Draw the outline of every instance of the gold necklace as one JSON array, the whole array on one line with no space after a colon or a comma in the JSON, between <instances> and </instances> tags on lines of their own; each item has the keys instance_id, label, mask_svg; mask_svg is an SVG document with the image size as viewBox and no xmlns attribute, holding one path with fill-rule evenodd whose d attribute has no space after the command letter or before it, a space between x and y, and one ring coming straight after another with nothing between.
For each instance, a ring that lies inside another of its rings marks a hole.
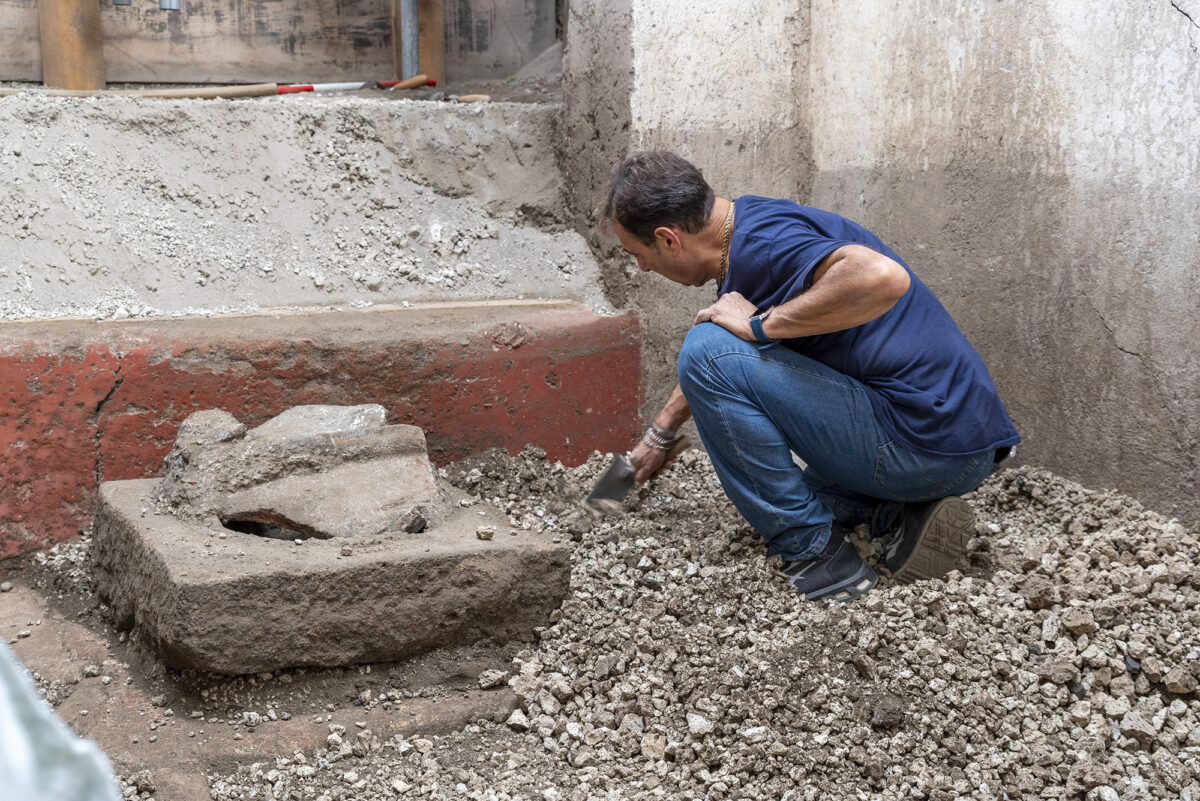
<instances>
[{"instance_id":1,"label":"gold necklace","mask_svg":"<svg viewBox=\"0 0 1200 801\"><path fill-rule=\"evenodd\" d=\"M728 264L728 258L731 241L731 228L734 215L735 204L731 200L724 226L723 247L720 265L717 290L718 299L720 296L721 288L725 281Z\"/></svg>"}]
</instances>

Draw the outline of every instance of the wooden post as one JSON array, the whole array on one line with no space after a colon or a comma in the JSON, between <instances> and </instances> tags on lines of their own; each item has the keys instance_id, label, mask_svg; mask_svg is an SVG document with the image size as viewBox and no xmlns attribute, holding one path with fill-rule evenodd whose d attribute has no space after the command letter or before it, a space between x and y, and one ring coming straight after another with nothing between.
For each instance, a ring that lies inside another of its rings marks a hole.
<instances>
[{"instance_id":1,"label":"wooden post","mask_svg":"<svg viewBox=\"0 0 1200 801\"><path fill-rule=\"evenodd\" d=\"M38 0L38 16L43 82L45 86L73 90L93 90L104 89L106 85L99 0Z\"/></svg>"},{"instance_id":2,"label":"wooden post","mask_svg":"<svg viewBox=\"0 0 1200 801\"><path fill-rule=\"evenodd\" d=\"M418 10L419 24L419 39L420 71L441 86L445 84L445 49L443 0L419 0Z\"/></svg>"}]
</instances>

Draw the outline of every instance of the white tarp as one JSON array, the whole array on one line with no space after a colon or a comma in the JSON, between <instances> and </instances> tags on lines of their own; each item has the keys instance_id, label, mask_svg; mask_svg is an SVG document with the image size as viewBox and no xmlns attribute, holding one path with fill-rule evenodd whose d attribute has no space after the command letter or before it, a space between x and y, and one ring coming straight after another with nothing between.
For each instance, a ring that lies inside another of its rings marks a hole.
<instances>
[{"instance_id":1,"label":"white tarp","mask_svg":"<svg viewBox=\"0 0 1200 801\"><path fill-rule=\"evenodd\" d=\"M0 641L0 797L10 801L117 801L120 797L108 760L94 743L80 739L60 720L38 694L31 678L6 644Z\"/></svg>"}]
</instances>

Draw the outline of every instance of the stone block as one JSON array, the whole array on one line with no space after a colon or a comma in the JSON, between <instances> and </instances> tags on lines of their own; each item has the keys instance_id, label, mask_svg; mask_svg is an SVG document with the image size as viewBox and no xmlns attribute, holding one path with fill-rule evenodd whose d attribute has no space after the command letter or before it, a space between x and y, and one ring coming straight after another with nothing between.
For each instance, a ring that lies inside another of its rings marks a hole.
<instances>
[{"instance_id":1,"label":"stone block","mask_svg":"<svg viewBox=\"0 0 1200 801\"><path fill-rule=\"evenodd\" d=\"M484 506L461 507L452 493L426 533L304 540L301 544L227 529L216 523L182 519L156 510L153 496L157 480L134 480L103 483L94 527L95 581L98 593L110 605L121 628L136 626L140 636L159 652L165 665L239 675L291 666L329 666L402 659L434 648L480 641L504 641L531 637L569 591L569 552L565 546L535 539L525 531L513 536L500 512ZM499 534L492 540L479 540L474 533L481 523L496 525Z\"/></svg>"},{"instance_id":2,"label":"stone block","mask_svg":"<svg viewBox=\"0 0 1200 801\"><path fill-rule=\"evenodd\" d=\"M420 531L414 520L427 518L426 508L436 500L437 488L421 428L407 425L385 425L386 410L376 404L349 407L322 405L296 406L249 431L228 413L206 410L186 418L167 461L167 475L155 493L156 501L176 515L199 521L215 516L220 523L251 534L255 525L272 527L291 534L269 534L289 539L369 536L395 531Z\"/></svg>"}]
</instances>

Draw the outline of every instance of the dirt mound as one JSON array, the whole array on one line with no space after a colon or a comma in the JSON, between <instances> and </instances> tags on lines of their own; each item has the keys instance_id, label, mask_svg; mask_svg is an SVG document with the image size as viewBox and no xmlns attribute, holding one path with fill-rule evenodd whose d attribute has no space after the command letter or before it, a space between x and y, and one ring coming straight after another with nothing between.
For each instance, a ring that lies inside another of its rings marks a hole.
<instances>
[{"instance_id":1,"label":"dirt mound","mask_svg":"<svg viewBox=\"0 0 1200 801\"><path fill-rule=\"evenodd\" d=\"M564 193L555 151L557 103L488 103L472 105L348 97L286 97L233 101L171 101L124 98L74 99L24 94L0 100L0 171L11 178L0 203L0 318L89 317L123 318L299 307L350 307L423 301L529 297L569 298L607 310L597 283L598 266L582 238L563 226Z\"/></svg>"}]
</instances>

